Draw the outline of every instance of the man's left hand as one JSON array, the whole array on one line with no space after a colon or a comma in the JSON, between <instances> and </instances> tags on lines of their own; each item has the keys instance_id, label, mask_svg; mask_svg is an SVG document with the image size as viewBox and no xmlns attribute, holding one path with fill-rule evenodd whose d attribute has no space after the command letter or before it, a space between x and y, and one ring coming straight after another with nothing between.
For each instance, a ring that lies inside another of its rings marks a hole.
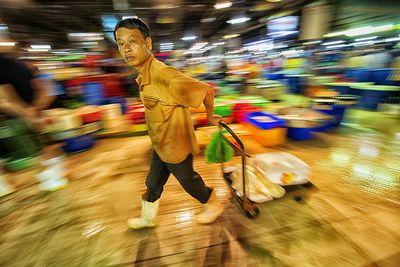
<instances>
[{"instance_id":1,"label":"man's left hand","mask_svg":"<svg viewBox=\"0 0 400 267\"><path fill-rule=\"evenodd\" d=\"M223 117L219 115L210 115L212 116L208 116L208 121L210 125L218 126L220 121L224 120L223 119Z\"/></svg>"}]
</instances>

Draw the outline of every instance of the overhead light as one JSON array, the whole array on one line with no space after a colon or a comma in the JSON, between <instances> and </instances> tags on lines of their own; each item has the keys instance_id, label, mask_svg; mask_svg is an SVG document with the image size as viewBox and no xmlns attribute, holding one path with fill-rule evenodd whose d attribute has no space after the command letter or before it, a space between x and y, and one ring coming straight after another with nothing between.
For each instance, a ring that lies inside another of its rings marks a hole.
<instances>
[{"instance_id":1,"label":"overhead light","mask_svg":"<svg viewBox=\"0 0 400 267\"><path fill-rule=\"evenodd\" d=\"M0 24L0 31L8 31L8 28L6 24Z\"/></svg>"},{"instance_id":2,"label":"overhead light","mask_svg":"<svg viewBox=\"0 0 400 267\"><path fill-rule=\"evenodd\" d=\"M216 9L221 9L228 8L232 6L232 2L228 1L224 1L226 2L220 2L215 4L214 7Z\"/></svg>"},{"instance_id":3,"label":"overhead light","mask_svg":"<svg viewBox=\"0 0 400 267\"><path fill-rule=\"evenodd\" d=\"M185 41L194 40L198 37L196 36L192 35L194 36L186 36L181 38L181 40Z\"/></svg>"},{"instance_id":4,"label":"overhead light","mask_svg":"<svg viewBox=\"0 0 400 267\"><path fill-rule=\"evenodd\" d=\"M276 44L274 44L273 47L275 49L279 49L286 48L290 47L286 44L280 43Z\"/></svg>"},{"instance_id":5,"label":"overhead light","mask_svg":"<svg viewBox=\"0 0 400 267\"><path fill-rule=\"evenodd\" d=\"M223 36L223 39L228 39L235 38L241 35L239 34L231 34Z\"/></svg>"},{"instance_id":6,"label":"overhead light","mask_svg":"<svg viewBox=\"0 0 400 267\"><path fill-rule=\"evenodd\" d=\"M204 46L208 45L208 42L198 42L200 43L196 43L191 47L194 48L199 49L204 47Z\"/></svg>"},{"instance_id":7,"label":"overhead light","mask_svg":"<svg viewBox=\"0 0 400 267\"><path fill-rule=\"evenodd\" d=\"M249 43L245 44L244 45L245 48L250 51L265 51L272 50L274 47L272 40L268 39L270 40L262 40Z\"/></svg>"},{"instance_id":8,"label":"overhead light","mask_svg":"<svg viewBox=\"0 0 400 267\"><path fill-rule=\"evenodd\" d=\"M344 31L337 32L331 33L324 35L324 37L334 37L344 35L351 37L353 36L366 35L381 32L392 30L393 30L397 27L392 24L387 24L389 25L375 26L367 26L356 28L351 29Z\"/></svg>"},{"instance_id":9,"label":"overhead light","mask_svg":"<svg viewBox=\"0 0 400 267\"><path fill-rule=\"evenodd\" d=\"M206 6L203 4L190 4L192 5L188 5L188 7L193 8L201 8Z\"/></svg>"},{"instance_id":10,"label":"overhead light","mask_svg":"<svg viewBox=\"0 0 400 267\"><path fill-rule=\"evenodd\" d=\"M0 46L5 47L15 46L16 42L0 42Z\"/></svg>"},{"instance_id":11,"label":"overhead light","mask_svg":"<svg viewBox=\"0 0 400 267\"><path fill-rule=\"evenodd\" d=\"M191 48L184 52L184 54L200 54L205 52L215 47L212 46L206 47L208 44L208 42L200 42L193 44L193 46Z\"/></svg>"},{"instance_id":12,"label":"overhead light","mask_svg":"<svg viewBox=\"0 0 400 267\"><path fill-rule=\"evenodd\" d=\"M330 33L323 36L328 38L340 36L345 34L345 32L332 32L334 33Z\"/></svg>"},{"instance_id":13,"label":"overhead light","mask_svg":"<svg viewBox=\"0 0 400 267\"><path fill-rule=\"evenodd\" d=\"M368 37L355 39L355 42L365 41L369 40L373 40L378 38L378 36L371 36L373 37Z\"/></svg>"},{"instance_id":14,"label":"overhead light","mask_svg":"<svg viewBox=\"0 0 400 267\"><path fill-rule=\"evenodd\" d=\"M208 17L210 18L205 18L200 20L202 24L203 23L209 23L214 21L217 19L214 17Z\"/></svg>"},{"instance_id":15,"label":"overhead light","mask_svg":"<svg viewBox=\"0 0 400 267\"><path fill-rule=\"evenodd\" d=\"M342 48L348 46L345 44L341 44L337 45L327 46L326 49L333 49Z\"/></svg>"},{"instance_id":16,"label":"overhead light","mask_svg":"<svg viewBox=\"0 0 400 267\"><path fill-rule=\"evenodd\" d=\"M256 12L265 11L272 8L273 6L273 5L266 3L261 3L257 4L250 9L251 12Z\"/></svg>"},{"instance_id":17,"label":"overhead light","mask_svg":"<svg viewBox=\"0 0 400 267\"><path fill-rule=\"evenodd\" d=\"M171 42L168 43L160 43L160 46L172 46L175 44Z\"/></svg>"},{"instance_id":18,"label":"overhead light","mask_svg":"<svg viewBox=\"0 0 400 267\"><path fill-rule=\"evenodd\" d=\"M224 42L219 42L211 44L214 46L218 46L223 45L226 43Z\"/></svg>"},{"instance_id":19,"label":"overhead light","mask_svg":"<svg viewBox=\"0 0 400 267\"><path fill-rule=\"evenodd\" d=\"M283 0L267 0L267 2L268 2L274 3L279 2Z\"/></svg>"},{"instance_id":20,"label":"overhead light","mask_svg":"<svg viewBox=\"0 0 400 267\"><path fill-rule=\"evenodd\" d=\"M99 33L69 33L68 36L73 37L85 37L98 36L102 34Z\"/></svg>"},{"instance_id":21,"label":"overhead light","mask_svg":"<svg viewBox=\"0 0 400 267\"><path fill-rule=\"evenodd\" d=\"M345 34L347 36L353 36L364 35L369 34L373 32L373 27L371 26L365 26L367 27L363 27L351 29L346 31Z\"/></svg>"},{"instance_id":22,"label":"overhead light","mask_svg":"<svg viewBox=\"0 0 400 267\"><path fill-rule=\"evenodd\" d=\"M48 49L26 49L26 51L31 52L47 52L50 50Z\"/></svg>"},{"instance_id":23,"label":"overhead light","mask_svg":"<svg viewBox=\"0 0 400 267\"><path fill-rule=\"evenodd\" d=\"M157 9L175 9L180 7L179 5L165 4L160 4L162 5L158 5L153 8Z\"/></svg>"},{"instance_id":24,"label":"overhead light","mask_svg":"<svg viewBox=\"0 0 400 267\"><path fill-rule=\"evenodd\" d=\"M49 45L31 45L32 50L33 49L40 50L46 50L44 49L50 50L51 48L51 46Z\"/></svg>"},{"instance_id":25,"label":"overhead light","mask_svg":"<svg viewBox=\"0 0 400 267\"><path fill-rule=\"evenodd\" d=\"M250 20L250 18L248 17L242 17L233 19L227 21L227 23L232 24L236 24L243 23Z\"/></svg>"},{"instance_id":26,"label":"overhead light","mask_svg":"<svg viewBox=\"0 0 400 267\"><path fill-rule=\"evenodd\" d=\"M279 32L274 32L267 34L273 38L281 37L289 35L298 33L298 31L277 31Z\"/></svg>"},{"instance_id":27,"label":"overhead light","mask_svg":"<svg viewBox=\"0 0 400 267\"><path fill-rule=\"evenodd\" d=\"M391 38L385 39L386 42L391 42L400 41L400 37L395 37Z\"/></svg>"},{"instance_id":28,"label":"overhead light","mask_svg":"<svg viewBox=\"0 0 400 267\"><path fill-rule=\"evenodd\" d=\"M122 19L123 20L130 18L138 18L138 16L123 16Z\"/></svg>"},{"instance_id":29,"label":"overhead light","mask_svg":"<svg viewBox=\"0 0 400 267\"><path fill-rule=\"evenodd\" d=\"M103 40L104 38L103 34L99 33L68 33L68 37L73 41L96 41Z\"/></svg>"},{"instance_id":30,"label":"overhead light","mask_svg":"<svg viewBox=\"0 0 400 267\"><path fill-rule=\"evenodd\" d=\"M385 31L393 29L393 25L391 24L389 25L377 26L375 27L369 26L351 29L346 31L345 34L345 35L350 37L354 36L363 35L367 35L373 33Z\"/></svg>"},{"instance_id":31,"label":"overhead light","mask_svg":"<svg viewBox=\"0 0 400 267\"><path fill-rule=\"evenodd\" d=\"M306 45L319 44L323 41L320 40L316 40L318 41L311 41L303 43L303 45Z\"/></svg>"},{"instance_id":32,"label":"overhead light","mask_svg":"<svg viewBox=\"0 0 400 267\"><path fill-rule=\"evenodd\" d=\"M364 46L376 44L375 43L374 41L365 41L363 42L358 42L351 44L354 46Z\"/></svg>"},{"instance_id":33,"label":"overhead light","mask_svg":"<svg viewBox=\"0 0 400 267\"><path fill-rule=\"evenodd\" d=\"M346 42L342 40L337 40L339 41L327 42L322 44L322 45L327 46L340 44Z\"/></svg>"},{"instance_id":34,"label":"overhead light","mask_svg":"<svg viewBox=\"0 0 400 267\"><path fill-rule=\"evenodd\" d=\"M156 22L160 24L168 24L175 23L176 21L176 19L174 17L170 16L159 16L161 17L157 17Z\"/></svg>"}]
</instances>

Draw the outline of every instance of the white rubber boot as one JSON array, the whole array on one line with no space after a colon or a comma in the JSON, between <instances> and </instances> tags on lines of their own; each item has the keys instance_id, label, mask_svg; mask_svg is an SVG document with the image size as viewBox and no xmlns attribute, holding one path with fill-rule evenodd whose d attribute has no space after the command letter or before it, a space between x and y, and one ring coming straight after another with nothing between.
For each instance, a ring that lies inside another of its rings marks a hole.
<instances>
[{"instance_id":1,"label":"white rubber boot","mask_svg":"<svg viewBox=\"0 0 400 267\"><path fill-rule=\"evenodd\" d=\"M64 187L68 184L68 182L64 177L64 171L61 165L59 164L55 164L57 165L53 165L46 167L46 169L40 173L36 174L35 176L40 182L39 186L40 190L45 191L55 191Z\"/></svg>"},{"instance_id":2,"label":"white rubber boot","mask_svg":"<svg viewBox=\"0 0 400 267\"><path fill-rule=\"evenodd\" d=\"M154 202L150 202L143 200L142 201L141 217L139 218L132 218L127 221L128 228L137 229L150 228L155 227L155 223L159 205L159 200L158 200Z\"/></svg>"},{"instance_id":3,"label":"white rubber boot","mask_svg":"<svg viewBox=\"0 0 400 267\"><path fill-rule=\"evenodd\" d=\"M200 214L196 215L196 219L197 223L202 224L208 224L214 222L223 212L225 208L219 201L216 196L215 191L213 188L212 191L208 200L204 207L203 211Z\"/></svg>"}]
</instances>

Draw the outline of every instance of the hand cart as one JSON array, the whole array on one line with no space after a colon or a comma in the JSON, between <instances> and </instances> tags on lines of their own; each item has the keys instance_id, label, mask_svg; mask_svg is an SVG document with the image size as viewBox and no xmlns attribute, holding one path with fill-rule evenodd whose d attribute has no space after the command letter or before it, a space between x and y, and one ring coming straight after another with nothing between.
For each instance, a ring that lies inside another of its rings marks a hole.
<instances>
[{"instance_id":1,"label":"hand cart","mask_svg":"<svg viewBox=\"0 0 400 267\"><path fill-rule=\"evenodd\" d=\"M221 121L219 125L220 132L224 129L234 138L237 144L233 143L224 136L225 140L232 146L237 149L240 153L242 158L242 177L243 181L242 182L243 186L242 191L242 198L236 194L236 190L232 186L231 172L226 172L224 169L224 165L223 161L224 157L224 152L221 148L221 166L223 177L225 181L230 189L232 194L236 199L240 205L241 208L245 214L249 218L253 218L259 215L260 212L258 208L256 203L252 202L248 197L246 193L246 181L247 183L246 174L246 157L251 157L247 154L246 154L244 146L242 142L239 138L225 122Z\"/></svg>"}]
</instances>

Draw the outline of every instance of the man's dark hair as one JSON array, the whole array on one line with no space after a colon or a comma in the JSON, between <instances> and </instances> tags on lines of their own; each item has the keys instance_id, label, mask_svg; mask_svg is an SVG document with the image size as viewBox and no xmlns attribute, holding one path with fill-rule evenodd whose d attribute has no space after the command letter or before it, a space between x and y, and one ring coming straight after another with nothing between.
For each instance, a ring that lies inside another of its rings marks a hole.
<instances>
[{"instance_id":1,"label":"man's dark hair","mask_svg":"<svg viewBox=\"0 0 400 267\"><path fill-rule=\"evenodd\" d=\"M115 27L113 34L114 34L114 38L116 41L116 31L120 28L136 29L140 31L144 39L147 37L150 37L150 31L148 25L142 20L138 18L128 18L118 22Z\"/></svg>"}]
</instances>

